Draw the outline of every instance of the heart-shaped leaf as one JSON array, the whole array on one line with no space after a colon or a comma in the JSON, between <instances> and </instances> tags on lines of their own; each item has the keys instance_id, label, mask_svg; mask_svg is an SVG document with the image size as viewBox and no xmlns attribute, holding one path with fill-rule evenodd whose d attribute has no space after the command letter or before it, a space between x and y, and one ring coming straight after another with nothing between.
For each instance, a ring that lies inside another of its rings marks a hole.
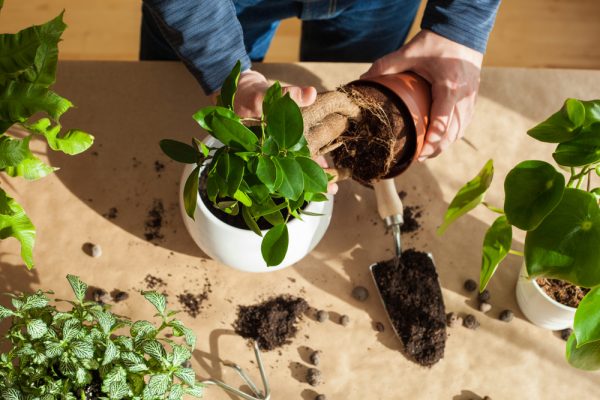
<instances>
[{"instance_id":1,"label":"heart-shaped leaf","mask_svg":"<svg viewBox=\"0 0 600 400\"><path fill-rule=\"evenodd\" d=\"M483 244L482 261L480 276L480 292L485 289L489 281L495 272L499 264L506 256L510 249L512 241L512 227L508 222L506 216L502 215L496 219L487 231L485 235Z\"/></svg>"},{"instance_id":2,"label":"heart-shaped leaf","mask_svg":"<svg viewBox=\"0 0 600 400\"><path fill-rule=\"evenodd\" d=\"M600 369L600 341L595 341L578 347L577 339L573 332L567 341L566 350L566 356L569 363L573 366L580 369L590 371Z\"/></svg>"},{"instance_id":3,"label":"heart-shaped leaf","mask_svg":"<svg viewBox=\"0 0 600 400\"><path fill-rule=\"evenodd\" d=\"M587 165L600 161L600 121L583 129L579 135L568 141L559 144L552 156L559 165L574 167Z\"/></svg>"},{"instance_id":4,"label":"heart-shaped leaf","mask_svg":"<svg viewBox=\"0 0 600 400\"><path fill-rule=\"evenodd\" d=\"M574 99L567 99L561 109L544 121L528 131L527 134L540 141L551 143L561 143L575 137L579 132L579 128L583 125L585 118L585 108L581 101Z\"/></svg>"},{"instance_id":5,"label":"heart-shaped leaf","mask_svg":"<svg viewBox=\"0 0 600 400\"><path fill-rule=\"evenodd\" d=\"M574 332L577 339L577 343L578 347L596 341L600 341L600 287L596 287L586 294L579 304L576 311L574 321Z\"/></svg>"},{"instance_id":6,"label":"heart-shaped leaf","mask_svg":"<svg viewBox=\"0 0 600 400\"><path fill-rule=\"evenodd\" d=\"M528 275L532 277L541 276L558 279L566 280L576 285L586 287L593 287L600 284L600 222L600 208L594 195L578 189L566 188L561 201L536 229L528 232L525 241L525 258Z\"/></svg>"},{"instance_id":7,"label":"heart-shaped leaf","mask_svg":"<svg viewBox=\"0 0 600 400\"><path fill-rule=\"evenodd\" d=\"M560 202L564 189L565 181L564 176L551 165L543 161L529 160L520 163L509 172L504 182L505 196L504 210L510 224L527 231L536 228L542 221Z\"/></svg>"}]
</instances>

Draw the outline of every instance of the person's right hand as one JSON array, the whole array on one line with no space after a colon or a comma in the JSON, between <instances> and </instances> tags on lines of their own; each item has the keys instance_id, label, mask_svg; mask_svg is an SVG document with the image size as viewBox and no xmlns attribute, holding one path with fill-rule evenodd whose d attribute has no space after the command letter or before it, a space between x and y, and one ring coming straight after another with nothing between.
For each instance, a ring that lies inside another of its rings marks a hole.
<instances>
[{"instance_id":1,"label":"person's right hand","mask_svg":"<svg viewBox=\"0 0 600 400\"><path fill-rule=\"evenodd\" d=\"M260 117L262 110L262 101L267 90L271 85L264 75L256 71L250 70L246 70L240 74L237 92L235 98L234 106L236 114L243 118ZM284 93L289 93L291 98L297 103L299 107L305 107L310 105L316 100L317 92L314 87L287 86L282 88ZM211 96L215 102L217 93Z\"/></svg>"}]
</instances>

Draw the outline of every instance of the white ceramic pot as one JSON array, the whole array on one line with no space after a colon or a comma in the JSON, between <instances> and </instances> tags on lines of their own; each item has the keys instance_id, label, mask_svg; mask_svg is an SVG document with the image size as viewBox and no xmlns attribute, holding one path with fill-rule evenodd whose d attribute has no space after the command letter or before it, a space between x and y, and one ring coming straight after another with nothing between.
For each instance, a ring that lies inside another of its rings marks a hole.
<instances>
[{"instance_id":1,"label":"white ceramic pot","mask_svg":"<svg viewBox=\"0 0 600 400\"><path fill-rule=\"evenodd\" d=\"M323 214L320 216L303 216L303 220L294 219L288 222L289 245L287 253L282 263L274 267L267 267L261 253L261 246L262 238L250 230L242 229L229 225L217 218L206 206L198 194L194 221L187 216L183 203L183 189L187 178L192 172L194 165L188 164L184 169L180 184L180 209L184 223L189 233L198 246L209 256L219 262L239 270L250 272L270 272L285 268L295 263L311 252L323 237L329 225L333 209L333 196L327 195L328 201L310 203L305 210L314 213ZM208 146L217 147L220 143L210 136L205 142Z\"/></svg>"},{"instance_id":2,"label":"white ceramic pot","mask_svg":"<svg viewBox=\"0 0 600 400\"><path fill-rule=\"evenodd\" d=\"M517 302L522 312L531 322L540 327L552 330L560 330L572 327L576 308L567 306L560 303L549 297L537 283L535 279L530 279L527 274L525 263L523 263L517 283L516 288L516 296Z\"/></svg>"}]
</instances>

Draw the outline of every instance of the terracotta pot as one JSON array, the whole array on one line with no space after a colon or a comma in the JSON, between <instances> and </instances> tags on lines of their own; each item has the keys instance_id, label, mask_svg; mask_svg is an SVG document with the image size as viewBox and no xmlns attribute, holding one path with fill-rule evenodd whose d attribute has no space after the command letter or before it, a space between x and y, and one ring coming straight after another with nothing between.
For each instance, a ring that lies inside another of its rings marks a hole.
<instances>
[{"instance_id":1,"label":"terracotta pot","mask_svg":"<svg viewBox=\"0 0 600 400\"><path fill-rule=\"evenodd\" d=\"M352 83L368 82L383 86L395 94L406 106L412 117L414 128L411 133L416 137L408 138L406 146L410 146L408 150L384 178L387 179L395 177L405 171L410 165L414 161L419 157L424 144L425 135L429 122L429 117L431 105L431 88L429 83L422 77L412 72L398 73L400 74L387 75L371 78L358 80Z\"/></svg>"}]
</instances>

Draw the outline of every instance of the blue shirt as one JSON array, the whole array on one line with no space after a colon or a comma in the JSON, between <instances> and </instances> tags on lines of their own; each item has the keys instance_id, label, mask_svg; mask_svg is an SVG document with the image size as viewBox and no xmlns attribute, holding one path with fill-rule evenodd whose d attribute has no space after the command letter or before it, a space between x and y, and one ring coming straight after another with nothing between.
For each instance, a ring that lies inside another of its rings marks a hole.
<instances>
[{"instance_id":1,"label":"blue shirt","mask_svg":"<svg viewBox=\"0 0 600 400\"><path fill-rule=\"evenodd\" d=\"M233 0L143 0L150 9L166 39L207 93L217 91L237 60L242 61L242 70L250 68L251 63L245 48L242 29L237 17ZM483 53L501 0L429 0L421 24L421 28L430 30L449 39Z\"/></svg>"}]
</instances>

